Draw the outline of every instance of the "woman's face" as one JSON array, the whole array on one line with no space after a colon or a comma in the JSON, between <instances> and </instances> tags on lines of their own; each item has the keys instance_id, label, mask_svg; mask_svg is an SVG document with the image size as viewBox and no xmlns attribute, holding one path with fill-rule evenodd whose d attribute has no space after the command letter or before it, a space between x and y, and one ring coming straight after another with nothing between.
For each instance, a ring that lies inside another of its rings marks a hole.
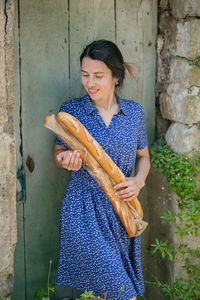
<instances>
[{"instance_id":1,"label":"woman's face","mask_svg":"<svg viewBox=\"0 0 200 300\"><path fill-rule=\"evenodd\" d=\"M81 74L82 72L81 80L84 87L90 96L91 99L96 102L101 101L105 101L111 99L114 95L115 85L118 80L118 79L112 76L112 74L111 70L107 67L105 63L99 60L94 60L87 57L84 57L82 61L82 65Z\"/></svg>"}]
</instances>

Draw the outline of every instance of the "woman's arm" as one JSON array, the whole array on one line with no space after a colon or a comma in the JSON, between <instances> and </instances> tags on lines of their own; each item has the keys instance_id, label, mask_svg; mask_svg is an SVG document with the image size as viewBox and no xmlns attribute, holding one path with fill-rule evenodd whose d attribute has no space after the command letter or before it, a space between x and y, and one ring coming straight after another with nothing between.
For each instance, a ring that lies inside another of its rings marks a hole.
<instances>
[{"instance_id":1,"label":"woman's arm","mask_svg":"<svg viewBox=\"0 0 200 300\"><path fill-rule=\"evenodd\" d=\"M55 144L54 146L54 150L53 157L55 163L58 168L65 168L68 170L78 170L80 169L82 164L82 159L80 158L80 154L76 151L77 150L73 151L68 150L63 146Z\"/></svg>"},{"instance_id":2,"label":"woman's arm","mask_svg":"<svg viewBox=\"0 0 200 300\"><path fill-rule=\"evenodd\" d=\"M140 185L141 185L141 189L145 184L145 182L150 169L150 158L149 154L148 147L143 148L145 149L137 150L136 155L135 175L135 177Z\"/></svg>"},{"instance_id":3,"label":"woman's arm","mask_svg":"<svg viewBox=\"0 0 200 300\"><path fill-rule=\"evenodd\" d=\"M127 181L124 182L119 184L115 185L116 194L125 201L129 201L132 200L137 197L141 189L145 184L145 181L150 169L150 158L149 153L147 145L144 149L138 150L137 149L136 158L135 175L136 176L127 178Z\"/></svg>"}]
</instances>

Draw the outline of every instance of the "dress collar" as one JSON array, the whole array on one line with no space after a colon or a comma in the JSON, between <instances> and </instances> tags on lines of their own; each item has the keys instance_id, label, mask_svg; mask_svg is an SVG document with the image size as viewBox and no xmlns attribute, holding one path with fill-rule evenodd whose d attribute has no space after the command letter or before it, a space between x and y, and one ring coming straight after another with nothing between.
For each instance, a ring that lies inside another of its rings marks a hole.
<instances>
[{"instance_id":1,"label":"dress collar","mask_svg":"<svg viewBox=\"0 0 200 300\"><path fill-rule=\"evenodd\" d=\"M93 103L92 102L89 96L89 94L87 94L82 98L84 107L88 115L94 113L92 112L97 111L97 109ZM126 100L122 99L118 96L117 95L118 99L119 106L119 110L118 114L121 114L128 115L128 111L127 102Z\"/></svg>"}]
</instances>

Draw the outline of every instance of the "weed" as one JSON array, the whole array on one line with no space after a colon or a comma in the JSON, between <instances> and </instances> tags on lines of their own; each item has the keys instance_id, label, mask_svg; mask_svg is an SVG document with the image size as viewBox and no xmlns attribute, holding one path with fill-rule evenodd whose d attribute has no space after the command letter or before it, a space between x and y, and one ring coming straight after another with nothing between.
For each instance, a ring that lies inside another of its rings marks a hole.
<instances>
[{"instance_id":1,"label":"weed","mask_svg":"<svg viewBox=\"0 0 200 300\"><path fill-rule=\"evenodd\" d=\"M190 65L194 65L198 67L200 67L200 56L196 57L194 60L190 60L189 63Z\"/></svg>"},{"instance_id":2,"label":"weed","mask_svg":"<svg viewBox=\"0 0 200 300\"><path fill-rule=\"evenodd\" d=\"M96 297L93 293L93 291L88 291L86 289L84 293L80 295L80 298L76 298L76 300L86 300L90 298L106 299L108 300L110 299L107 299L107 292L104 292L104 298L99 297L101 296ZM126 286L125 284L120 290L116 298L114 298L114 300L118 300L121 294Z\"/></svg>"},{"instance_id":3,"label":"weed","mask_svg":"<svg viewBox=\"0 0 200 300\"><path fill-rule=\"evenodd\" d=\"M39 300L50 300L50 293L55 293L55 289L54 284L50 282L50 276L51 272L52 260L50 260L49 265L48 276L47 283L47 287L45 288L39 288L36 290L35 297Z\"/></svg>"}]
</instances>

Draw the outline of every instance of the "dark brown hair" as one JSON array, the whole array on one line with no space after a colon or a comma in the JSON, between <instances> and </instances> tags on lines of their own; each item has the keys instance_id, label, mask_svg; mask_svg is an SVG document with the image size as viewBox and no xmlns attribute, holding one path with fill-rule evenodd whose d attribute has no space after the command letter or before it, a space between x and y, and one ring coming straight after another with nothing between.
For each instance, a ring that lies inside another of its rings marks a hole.
<instances>
[{"instance_id":1,"label":"dark brown hair","mask_svg":"<svg viewBox=\"0 0 200 300\"><path fill-rule=\"evenodd\" d=\"M95 41L94 41L88 45L86 47L83 51L80 57L81 64L84 57L88 57L95 60L99 60L105 63L112 73L112 76L117 78L119 79L118 84L117 86L121 87L123 83L125 76L126 69L132 78L134 69L131 65L130 63L124 62L123 57L119 49L113 42L106 40L97 40Z\"/></svg>"}]
</instances>

